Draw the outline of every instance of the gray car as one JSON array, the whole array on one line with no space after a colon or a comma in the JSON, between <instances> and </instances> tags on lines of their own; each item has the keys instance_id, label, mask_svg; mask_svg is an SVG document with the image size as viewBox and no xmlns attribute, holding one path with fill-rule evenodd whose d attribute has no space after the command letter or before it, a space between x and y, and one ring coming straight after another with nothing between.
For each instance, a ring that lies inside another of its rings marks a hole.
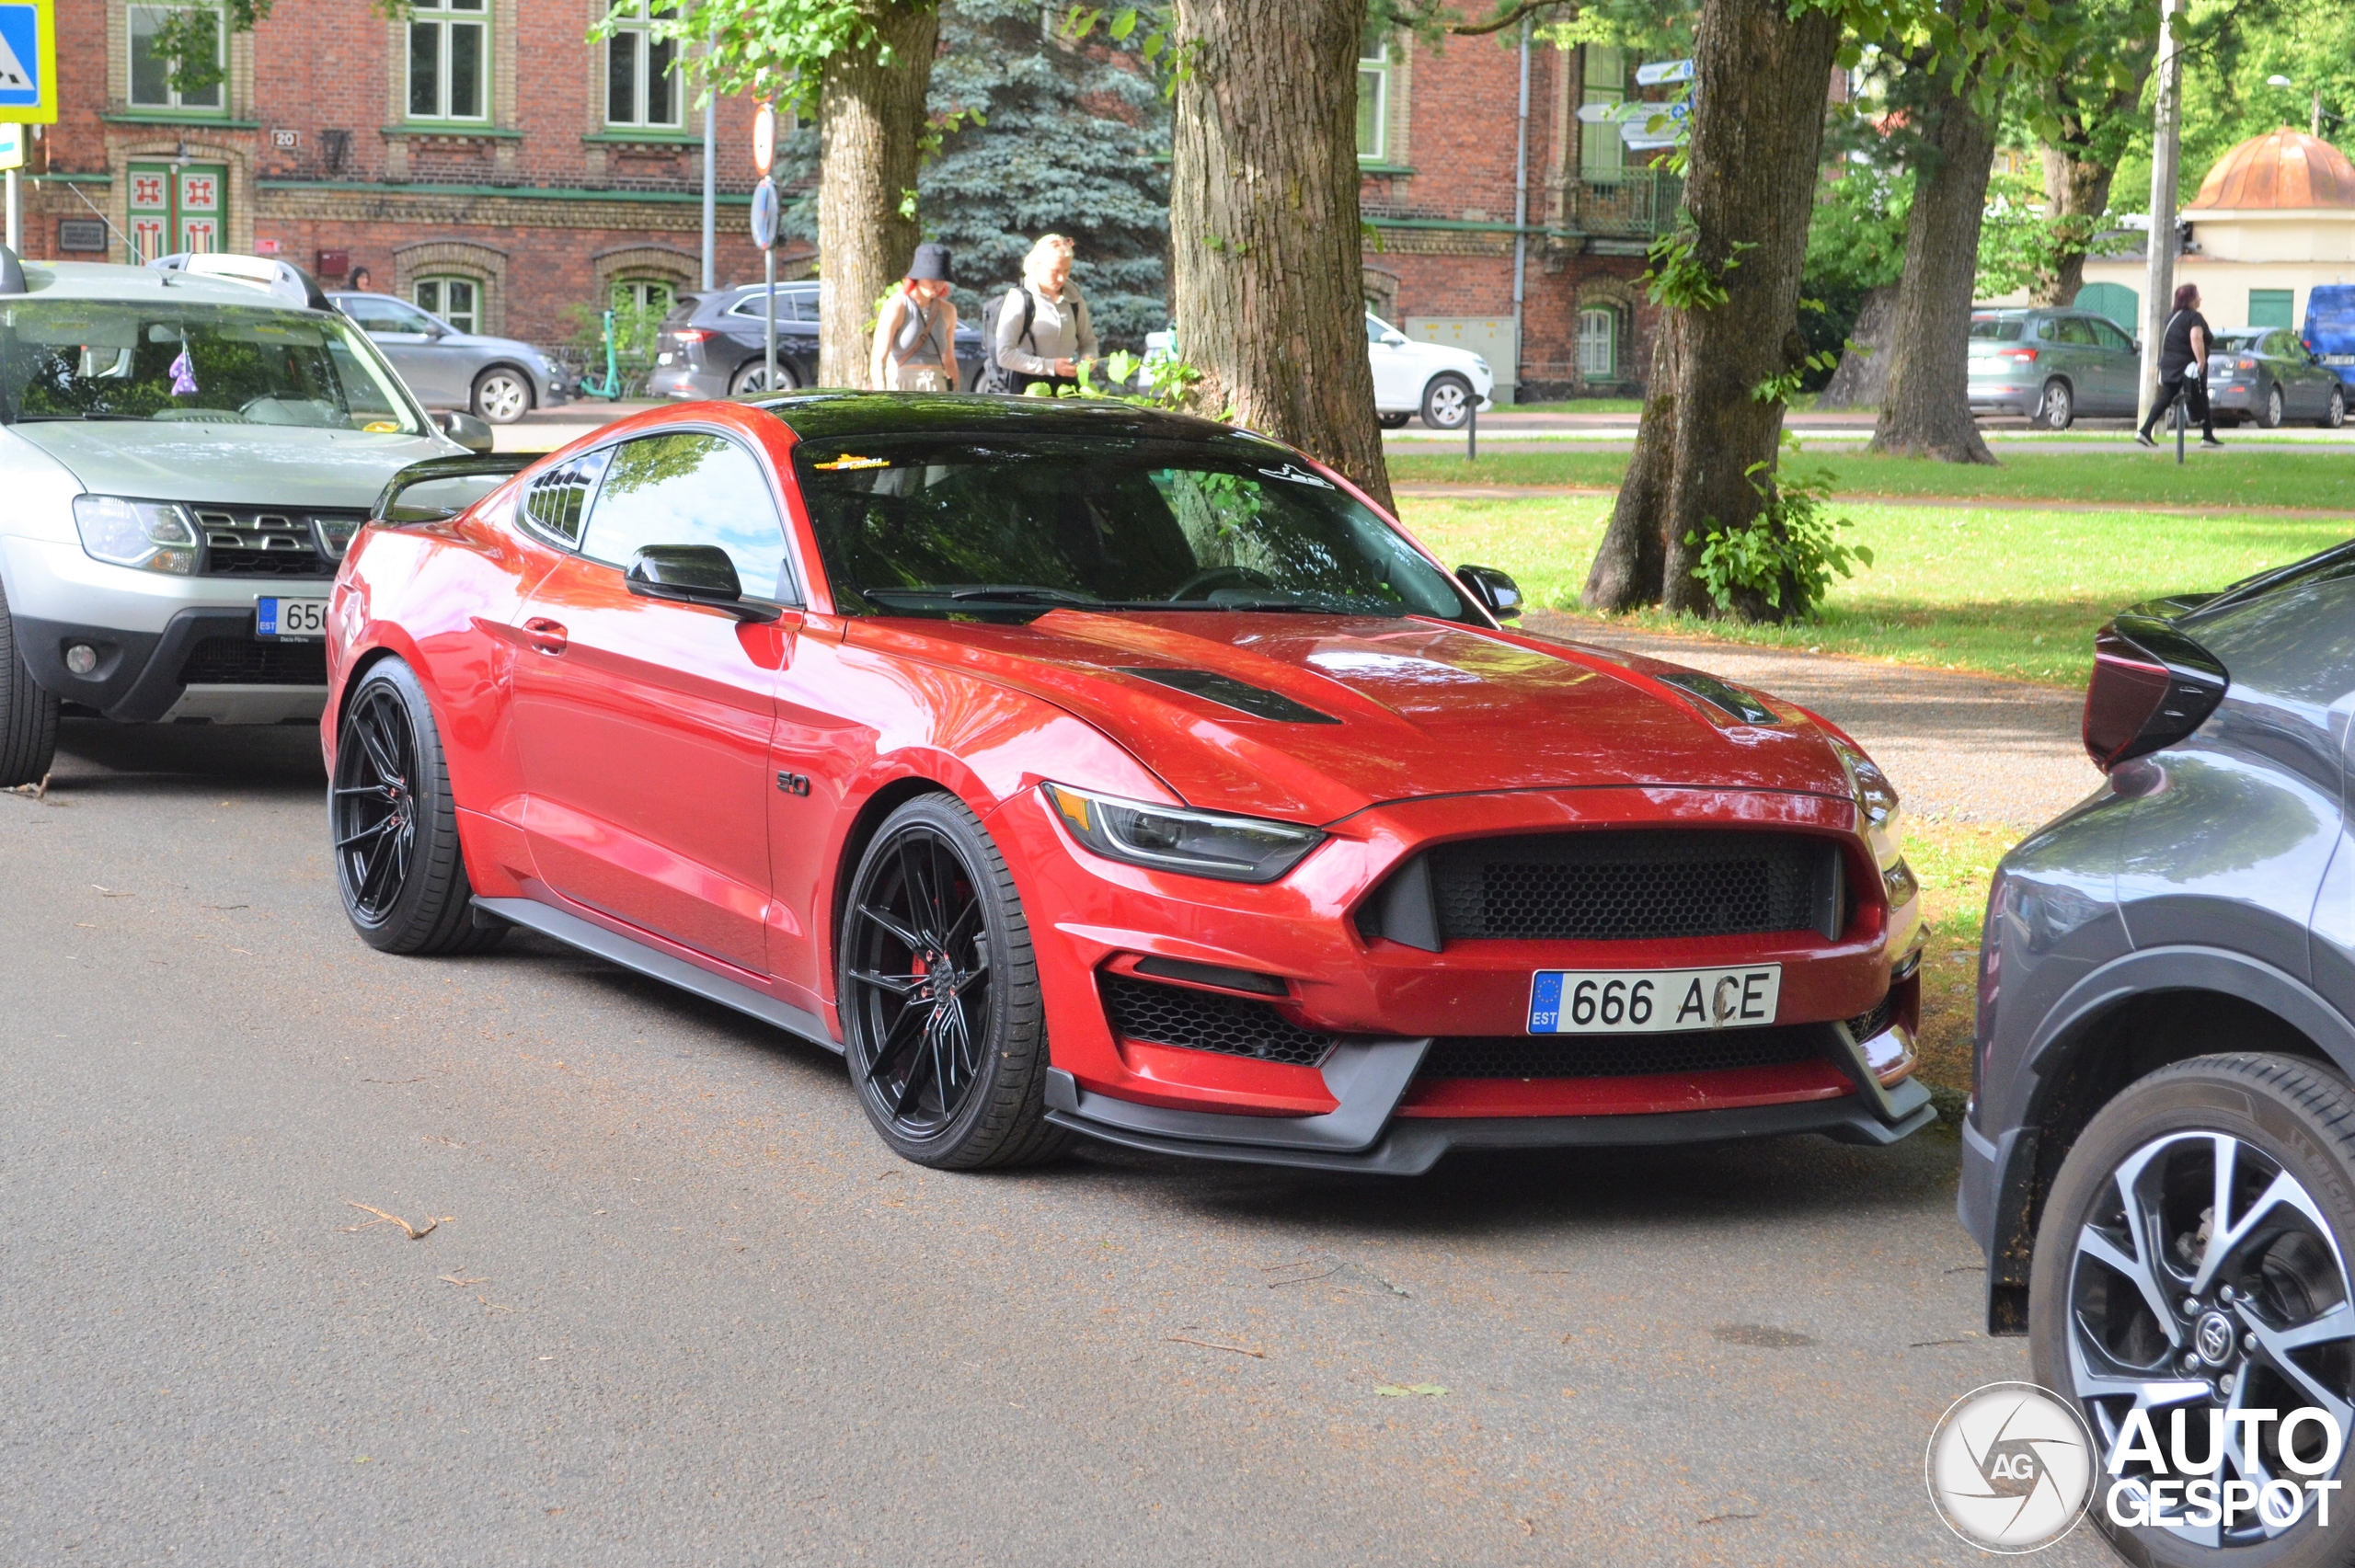
<instances>
[{"instance_id":1,"label":"gray car","mask_svg":"<svg viewBox=\"0 0 2355 1568\"><path fill-rule=\"evenodd\" d=\"M2278 428L2288 418L2309 419L2327 429L2344 426L2347 412L2346 389L2335 370L2328 367L2287 327L2218 327L2207 368L2208 395L2215 414L2270 429Z\"/></svg>"},{"instance_id":2,"label":"gray car","mask_svg":"<svg viewBox=\"0 0 2355 1568\"><path fill-rule=\"evenodd\" d=\"M2037 1380L2079 1405L2096 1439L2094 1520L2138 1563L2341 1563L2355 1556L2355 1505L2331 1497L2326 1525L2307 1481L2344 1477L2355 1403L2355 843L2347 807L2355 692L2355 543L2212 595L2162 601L2121 614L2097 635L2084 735L2107 784L2006 855L1992 884L1978 980L1977 1078L1962 1131L1961 1218L1987 1254L1990 1328L2029 1336ZM2206 1465L2211 1413L2223 1419L2224 1482L2287 1482L2270 1520L2251 1511L2185 1525L2182 1472L2139 1442L2142 1410L2165 1442L2178 1410L2188 1413L2191 1455ZM2174 1499L2158 1526L2120 1523L2108 1509L2113 1485L2124 1520ZM2235 1413L2322 1411L2297 1425Z\"/></svg>"},{"instance_id":3,"label":"gray car","mask_svg":"<svg viewBox=\"0 0 2355 1568\"><path fill-rule=\"evenodd\" d=\"M2079 415L2131 417L2136 412L2140 358L2135 340L2110 320L2091 312L2065 309L1979 307L1972 315L1969 345L1969 399L1973 414L2017 414L2048 429L2066 429Z\"/></svg>"},{"instance_id":4,"label":"gray car","mask_svg":"<svg viewBox=\"0 0 2355 1568\"><path fill-rule=\"evenodd\" d=\"M518 340L463 332L439 317L395 296L368 292L332 292L327 297L368 334L423 404L430 407L468 409L493 425L511 424L533 409L564 403L569 391L562 369L534 346Z\"/></svg>"}]
</instances>

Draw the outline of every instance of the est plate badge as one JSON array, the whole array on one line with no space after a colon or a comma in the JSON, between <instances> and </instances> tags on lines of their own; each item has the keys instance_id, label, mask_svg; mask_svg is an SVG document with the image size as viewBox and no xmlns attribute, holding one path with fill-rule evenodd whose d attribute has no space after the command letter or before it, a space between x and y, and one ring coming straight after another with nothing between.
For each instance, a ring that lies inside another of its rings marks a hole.
<instances>
[{"instance_id":1,"label":"est plate badge","mask_svg":"<svg viewBox=\"0 0 2355 1568\"><path fill-rule=\"evenodd\" d=\"M257 601L256 637L264 640L316 640L323 637L328 601L324 599L294 599L260 596Z\"/></svg>"},{"instance_id":2,"label":"est plate badge","mask_svg":"<svg viewBox=\"0 0 2355 1568\"><path fill-rule=\"evenodd\" d=\"M1782 966L1763 964L1739 967L1665 970L1536 971L1532 985L1529 1032L1534 1035L1599 1033L1650 1033L1766 1025L1776 1022Z\"/></svg>"}]
</instances>

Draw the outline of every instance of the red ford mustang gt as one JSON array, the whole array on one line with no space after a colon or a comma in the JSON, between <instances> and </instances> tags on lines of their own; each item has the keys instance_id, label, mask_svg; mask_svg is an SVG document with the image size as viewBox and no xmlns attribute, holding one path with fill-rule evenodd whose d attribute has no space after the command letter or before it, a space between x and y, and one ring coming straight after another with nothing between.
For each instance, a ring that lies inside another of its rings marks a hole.
<instances>
[{"instance_id":1,"label":"red ford mustang gt","mask_svg":"<svg viewBox=\"0 0 2355 1568\"><path fill-rule=\"evenodd\" d=\"M867 1115L895 1150L924 1164L969 1169L1042 1159L1079 1134L1152 1150L1302 1166L1415 1173L1453 1148L1698 1140L1801 1131L1887 1144L1934 1118L1913 1069L1921 923L1886 779L1844 735L1805 711L1675 667L1501 630L1519 597L1503 573L1443 567L1338 475L1288 447L1227 427L1106 403L843 394L659 409L491 480L460 458L409 472L351 546L328 608L330 816L341 896L362 937L393 953L478 950L518 924L737 1008L844 1054Z\"/></svg>"}]
</instances>

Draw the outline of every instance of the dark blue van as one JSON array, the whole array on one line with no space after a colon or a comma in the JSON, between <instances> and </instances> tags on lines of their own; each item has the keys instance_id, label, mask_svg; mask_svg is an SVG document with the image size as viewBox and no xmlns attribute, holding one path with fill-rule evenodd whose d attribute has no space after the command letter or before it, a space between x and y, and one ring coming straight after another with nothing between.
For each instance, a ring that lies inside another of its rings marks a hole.
<instances>
[{"instance_id":1,"label":"dark blue van","mask_svg":"<svg viewBox=\"0 0 2355 1568\"><path fill-rule=\"evenodd\" d=\"M2309 349L2320 355L2320 363L2331 370L2342 382L2355 386L2355 284L2316 285L2311 289L2303 341Z\"/></svg>"}]
</instances>

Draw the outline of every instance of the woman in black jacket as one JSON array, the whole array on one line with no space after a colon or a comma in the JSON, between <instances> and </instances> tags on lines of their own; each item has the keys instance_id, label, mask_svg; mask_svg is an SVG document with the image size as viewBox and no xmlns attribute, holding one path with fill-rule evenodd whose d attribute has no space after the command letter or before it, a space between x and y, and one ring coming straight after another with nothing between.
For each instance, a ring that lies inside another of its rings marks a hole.
<instances>
[{"instance_id":1,"label":"woman in black jacket","mask_svg":"<svg viewBox=\"0 0 2355 1568\"><path fill-rule=\"evenodd\" d=\"M2223 444L2216 438L2205 388L2207 359L2213 334L2199 308L2200 301L2196 286L2187 282L2175 291L2173 314L2164 332L2159 365L2161 383L2159 393L2136 439L2144 447L2156 446L2151 433L2179 396L2185 401L2188 413L2201 421L2203 448L2220 448Z\"/></svg>"}]
</instances>

